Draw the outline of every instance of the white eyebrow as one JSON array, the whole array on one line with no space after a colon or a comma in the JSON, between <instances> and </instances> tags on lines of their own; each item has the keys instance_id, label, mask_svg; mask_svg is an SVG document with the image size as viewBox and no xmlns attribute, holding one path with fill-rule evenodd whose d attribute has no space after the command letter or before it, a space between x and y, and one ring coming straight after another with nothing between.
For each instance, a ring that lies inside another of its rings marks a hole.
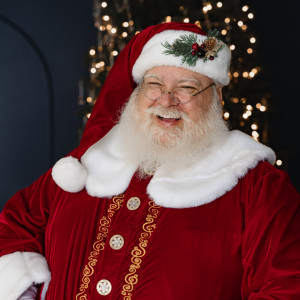
<instances>
[{"instance_id":1,"label":"white eyebrow","mask_svg":"<svg viewBox=\"0 0 300 300\"><path fill-rule=\"evenodd\" d=\"M202 85L202 84L199 80L192 78L183 78L177 81L179 83L192 81L198 84L198 85Z\"/></svg>"},{"instance_id":2,"label":"white eyebrow","mask_svg":"<svg viewBox=\"0 0 300 300\"><path fill-rule=\"evenodd\" d=\"M160 76L153 74L148 74L144 76L144 79L146 79L150 77L153 77L159 80L163 80L162 79Z\"/></svg>"}]
</instances>

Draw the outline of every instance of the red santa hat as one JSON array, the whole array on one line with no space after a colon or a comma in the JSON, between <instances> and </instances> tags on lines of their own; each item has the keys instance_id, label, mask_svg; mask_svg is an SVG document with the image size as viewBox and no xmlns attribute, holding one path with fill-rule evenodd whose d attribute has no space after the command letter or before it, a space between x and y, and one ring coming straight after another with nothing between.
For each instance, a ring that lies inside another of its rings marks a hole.
<instances>
[{"instance_id":1,"label":"red santa hat","mask_svg":"<svg viewBox=\"0 0 300 300\"><path fill-rule=\"evenodd\" d=\"M196 25L187 23L172 22L157 25L149 27L133 37L119 55L106 80L97 99L90 118L87 123L81 142L80 147L81 151L75 156L79 158L85 151L90 146L101 138L115 125L121 109L127 101L130 95L137 84L141 82L145 72L153 67L164 65L182 67L202 74L211 78L218 84L225 85L229 83L228 70L231 56L230 51L226 45L217 38L215 30L208 35Z\"/></svg>"}]
</instances>

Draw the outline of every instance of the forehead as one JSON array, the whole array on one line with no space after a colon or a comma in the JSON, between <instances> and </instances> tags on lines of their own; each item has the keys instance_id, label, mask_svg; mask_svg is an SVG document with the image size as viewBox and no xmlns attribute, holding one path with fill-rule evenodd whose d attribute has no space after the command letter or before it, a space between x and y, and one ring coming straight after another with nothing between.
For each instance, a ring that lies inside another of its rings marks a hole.
<instances>
[{"instance_id":1,"label":"forehead","mask_svg":"<svg viewBox=\"0 0 300 300\"><path fill-rule=\"evenodd\" d=\"M179 67L169 66L158 66L160 67L155 67L150 69L145 73L144 78L145 79L151 77L157 78L157 79L165 82L172 81L170 82L179 81L193 81L201 83L201 84L213 82L211 81L213 80L206 76L196 72Z\"/></svg>"}]
</instances>

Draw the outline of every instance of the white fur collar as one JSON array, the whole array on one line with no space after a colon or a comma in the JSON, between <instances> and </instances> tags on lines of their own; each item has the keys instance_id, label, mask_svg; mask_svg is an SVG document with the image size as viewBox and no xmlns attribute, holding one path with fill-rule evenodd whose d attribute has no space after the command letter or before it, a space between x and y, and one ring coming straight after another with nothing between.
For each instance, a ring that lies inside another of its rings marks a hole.
<instances>
[{"instance_id":1,"label":"white fur collar","mask_svg":"<svg viewBox=\"0 0 300 300\"><path fill-rule=\"evenodd\" d=\"M235 186L240 178L244 176L248 170L253 168L261 161L266 160L273 164L275 160L275 154L271 149L255 141L247 135L239 131L231 131L223 144L201 159L193 162L187 167L174 172L165 167L159 167L147 187L148 194L159 205L172 208L182 208L199 206L217 199ZM124 192L128 186L137 166L127 160L117 135L117 124L107 135L88 149L81 159L82 166L75 158L67 157L57 162L52 171L53 179L60 187L69 192L77 192L85 187L89 195L99 197L110 197Z\"/></svg>"}]
</instances>

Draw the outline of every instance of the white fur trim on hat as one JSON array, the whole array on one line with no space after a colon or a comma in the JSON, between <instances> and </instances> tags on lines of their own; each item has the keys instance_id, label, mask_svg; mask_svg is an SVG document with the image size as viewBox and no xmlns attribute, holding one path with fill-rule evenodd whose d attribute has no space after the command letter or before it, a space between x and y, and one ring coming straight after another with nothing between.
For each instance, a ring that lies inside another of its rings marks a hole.
<instances>
[{"instance_id":1,"label":"white fur trim on hat","mask_svg":"<svg viewBox=\"0 0 300 300\"><path fill-rule=\"evenodd\" d=\"M182 35L193 34L197 35L197 43L201 45L207 36L181 30L166 30L155 35L146 43L140 55L133 66L132 73L133 78L136 83L142 82L143 77L146 71L157 66L175 66L184 68L207 76L212 79L217 83L224 85L229 84L229 77L228 72L230 63L231 55L229 48L225 45L218 53L214 60L207 60L205 63L202 58L197 60L196 66L190 66L186 63L181 62L182 57L177 57L172 55L168 55L163 53L166 49L162 44L166 42L171 44Z\"/></svg>"},{"instance_id":2,"label":"white fur trim on hat","mask_svg":"<svg viewBox=\"0 0 300 300\"><path fill-rule=\"evenodd\" d=\"M34 283L36 284L40 284L44 283L41 299L45 299L45 295L49 284L51 279L51 274L49 270L47 262L44 256L38 253L30 252L14 252L0 257L0 299L11 300L15 300L29 287Z\"/></svg>"},{"instance_id":3,"label":"white fur trim on hat","mask_svg":"<svg viewBox=\"0 0 300 300\"><path fill-rule=\"evenodd\" d=\"M86 182L87 176L87 171L79 161L75 157L69 156L61 159L55 164L52 170L52 177L56 184L64 190L68 192L75 193L81 191L84 187Z\"/></svg>"}]
</instances>

